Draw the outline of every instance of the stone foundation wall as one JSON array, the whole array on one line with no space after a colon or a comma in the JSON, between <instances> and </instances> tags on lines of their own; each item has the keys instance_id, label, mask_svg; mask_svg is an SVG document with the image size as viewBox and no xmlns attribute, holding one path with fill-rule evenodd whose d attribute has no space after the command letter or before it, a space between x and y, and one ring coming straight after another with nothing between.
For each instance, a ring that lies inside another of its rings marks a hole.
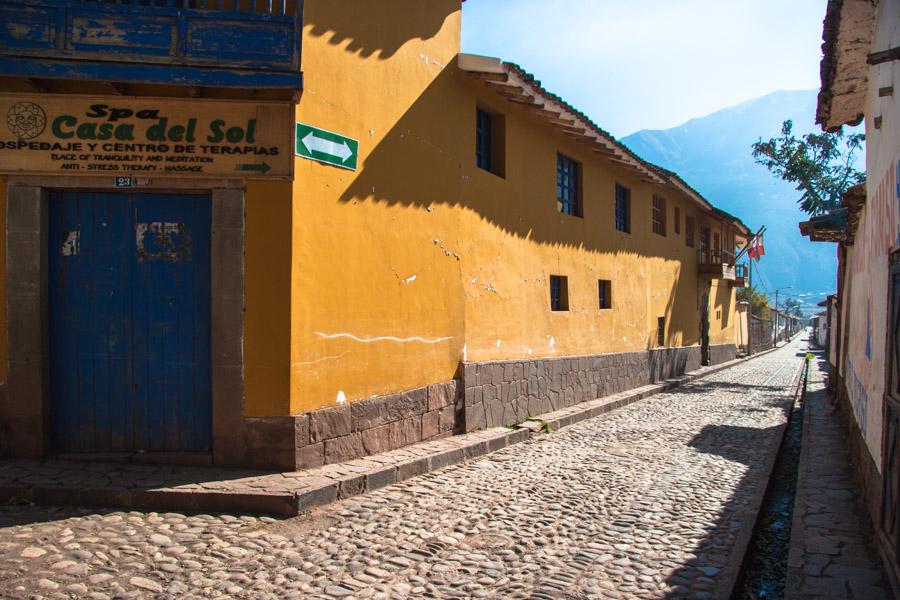
<instances>
[{"instance_id":1,"label":"stone foundation wall","mask_svg":"<svg viewBox=\"0 0 900 600\"><path fill-rule=\"evenodd\" d=\"M678 376L700 368L701 354L699 346L692 347L522 361L505 361L464 364L462 382L455 380L399 393L371 398L295 416L245 418L248 465L254 467L292 471L347 461L454 434L517 423L527 418ZM718 364L735 358L735 345L710 346L710 364Z\"/></svg>"},{"instance_id":2,"label":"stone foundation wall","mask_svg":"<svg viewBox=\"0 0 900 600\"><path fill-rule=\"evenodd\" d=\"M464 364L463 369L463 385L462 430L466 432L518 423L530 416L535 416L584 402L681 375L700 368L701 354L699 345L690 347L575 357L556 358L527 361L504 361ZM731 359L736 349L731 345Z\"/></svg>"},{"instance_id":3,"label":"stone foundation wall","mask_svg":"<svg viewBox=\"0 0 900 600\"><path fill-rule=\"evenodd\" d=\"M458 382L455 380L399 393L370 398L294 416L246 418L246 441L250 467L291 471L318 467L326 464L342 462L395 449L416 443L452 435L457 419Z\"/></svg>"},{"instance_id":4,"label":"stone foundation wall","mask_svg":"<svg viewBox=\"0 0 900 600\"><path fill-rule=\"evenodd\" d=\"M851 468L854 480L860 493L856 497L856 501L864 511L872 531L879 532L880 528L884 481L872 458L862 433L856 421L852 405L847 393L844 379L836 374L836 368L829 367L829 383L830 399L840 415L847 432L847 443L851 461ZM900 565L897 561L897 554L894 549L889 547L886 536L876 534L873 543L880 553L883 565L895 591L900 587Z\"/></svg>"},{"instance_id":5,"label":"stone foundation wall","mask_svg":"<svg viewBox=\"0 0 900 600\"><path fill-rule=\"evenodd\" d=\"M733 344L724 344L722 345L710 345L709 350L709 365L717 365L736 359L736 346Z\"/></svg>"},{"instance_id":6,"label":"stone foundation wall","mask_svg":"<svg viewBox=\"0 0 900 600\"><path fill-rule=\"evenodd\" d=\"M843 378L838 376L834 387L837 391L836 397L833 389L831 399L842 419L847 432L847 442L853 468L854 479L862 493L859 497L872 526L876 532L880 518L882 500L883 480L872 458L862 433L856 421L850 399L847 394Z\"/></svg>"}]
</instances>

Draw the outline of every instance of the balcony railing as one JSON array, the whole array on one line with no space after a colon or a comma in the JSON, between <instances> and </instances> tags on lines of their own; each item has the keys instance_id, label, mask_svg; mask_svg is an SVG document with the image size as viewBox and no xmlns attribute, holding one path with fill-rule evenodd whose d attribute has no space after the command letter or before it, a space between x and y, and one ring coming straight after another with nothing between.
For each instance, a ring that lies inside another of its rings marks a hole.
<instances>
[{"instance_id":1,"label":"balcony railing","mask_svg":"<svg viewBox=\"0 0 900 600\"><path fill-rule=\"evenodd\" d=\"M698 263L706 265L720 264L725 263L733 264L735 256L733 253L726 251L721 251L710 249L700 249L698 252Z\"/></svg>"},{"instance_id":2,"label":"balcony railing","mask_svg":"<svg viewBox=\"0 0 900 600\"><path fill-rule=\"evenodd\" d=\"M733 253L726 251L707 249L700 249L697 254L698 258L698 272L700 273L712 275L717 278L728 280L734 280L736 276L734 261L735 257Z\"/></svg>"},{"instance_id":3,"label":"balcony railing","mask_svg":"<svg viewBox=\"0 0 900 600\"><path fill-rule=\"evenodd\" d=\"M74 79L113 82L258 89L284 88L296 91L301 88L300 61L303 0L0 0L0 75L41 79Z\"/></svg>"},{"instance_id":4,"label":"balcony railing","mask_svg":"<svg viewBox=\"0 0 900 600\"><path fill-rule=\"evenodd\" d=\"M292 14L296 4L293 0L84 0L85 3L158 7L167 8L183 8L205 10L211 10L275 14Z\"/></svg>"},{"instance_id":5,"label":"balcony railing","mask_svg":"<svg viewBox=\"0 0 900 600\"><path fill-rule=\"evenodd\" d=\"M734 266L734 272L735 276L733 282L733 287L745 287L747 279L748 271L746 264L739 264Z\"/></svg>"}]
</instances>

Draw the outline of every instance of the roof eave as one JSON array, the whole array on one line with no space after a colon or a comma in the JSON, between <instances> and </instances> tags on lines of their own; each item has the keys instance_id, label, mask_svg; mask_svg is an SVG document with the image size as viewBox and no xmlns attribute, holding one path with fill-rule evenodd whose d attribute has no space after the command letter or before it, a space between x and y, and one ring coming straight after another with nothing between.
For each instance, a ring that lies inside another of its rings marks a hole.
<instances>
[{"instance_id":1,"label":"roof eave","mask_svg":"<svg viewBox=\"0 0 900 600\"><path fill-rule=\"evenodd\" d=\"M860 0L829 0L823 27L823 56L820 67L821 88L818 97L816 121L825 131L833 131L845 125L857 125L863 121L868 81L868 67L867 60L873 42L877 3Z\"/></svg>"},{"instance_id":2,"label":"roof eave","mask_svg":"<svg viewBox=\"0 0 900 600\"><path fill-rule=\"evenodd\" d=\"M630 170L649 183L671 186L695 202L703 209L735 226L741 236L749 236L750 230L737 218L726 214L717 214L715 206L676 174L642 159L579 111L557 96L544 89L538 81L516 64L504 62L500 58L461 53L457 59L458 68L474 78L482 80L484 84L510 101L533 111L536 116L579 142L587 144L594 153L626 169Z\"/></svg>"}]
</instances>

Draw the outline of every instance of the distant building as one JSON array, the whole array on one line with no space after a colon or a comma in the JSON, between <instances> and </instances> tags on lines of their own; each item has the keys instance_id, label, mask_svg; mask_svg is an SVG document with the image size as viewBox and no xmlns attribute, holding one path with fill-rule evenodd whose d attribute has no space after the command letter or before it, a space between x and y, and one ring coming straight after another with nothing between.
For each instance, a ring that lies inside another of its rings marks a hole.
<instances>
[{"instance_id":1,"label":"distant building","mask_svg":"<svg viewBox=\"0 0 900 600\"><path fill-rule=\"evenodd\" d=\"M225 8L188 8L189 2L153 1L139 3L0 0L5 29L0 34L0 108L8 119L0 141L0 201L4 206L5 266L0 378L5 382L0 431L6 456L120 456L130 460L181 461L296 469L377 453L423 440L495 427L736 357L735 289L744 282L735 254L750 232L672 173L645 162L515 64L460 53L461 0L373 0L346 2L306 0L303 12L292 3L215 3Z\"/></svg>"},{"instance_id":2,"label":"distant building","mask_svg":"<svg viewBox=\"0 0 900 600\"><path fill-rule=\"evenodd\" d=\"M827 310L832 387L848 419L850 442L869 512L878 532L877 541L889 569L896 590L900 571L900 382L900 260L900 219L897 212L900 205L900 113L896 96L900 66L900 2L893 0L874 2L830 0L825 22L821 87L816 121L826 130L865 123L867 182L848 190L841 207L824 216L801 223L801 231L815 241L838 242L839 271L837 297L828 299Z\"/></svg>"}]
</instances>

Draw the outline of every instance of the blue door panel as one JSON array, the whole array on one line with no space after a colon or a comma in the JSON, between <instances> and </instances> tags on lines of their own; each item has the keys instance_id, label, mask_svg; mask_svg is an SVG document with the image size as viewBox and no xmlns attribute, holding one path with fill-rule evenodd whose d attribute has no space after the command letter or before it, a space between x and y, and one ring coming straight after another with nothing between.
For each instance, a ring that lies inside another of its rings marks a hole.
<instances>
[{"instance_id":1,"label":"blue door panel","mask_svg":"<svg viewBox=\"0 0 900 600\"><path fill-rule=\"evenodd\" d=\"M53 447L58 452L186 452L210 450L211 430L209 339L209 270L210 202L209 196L86 192L53 193L50 200L49 253L50 295L50 352Z\"/></svg>"}]
</instances>

